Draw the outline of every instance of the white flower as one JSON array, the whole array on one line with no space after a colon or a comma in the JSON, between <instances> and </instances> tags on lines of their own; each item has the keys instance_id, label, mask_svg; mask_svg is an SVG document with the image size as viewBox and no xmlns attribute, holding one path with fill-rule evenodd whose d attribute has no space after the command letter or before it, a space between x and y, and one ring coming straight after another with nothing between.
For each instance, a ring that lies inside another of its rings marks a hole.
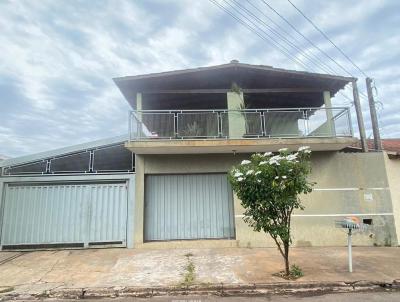
<instances>
[{"instance_id":1,"label":"white flower","mask_svg":"<svg viewBox=\"0 0 400 302\"><path fill-rule=\"evenodd\" d=\"M272 154L272 152L266 152L265 151L264 156L271 156Z\"/></svg>"},{"instance_id":2,"label":"white flower","mask_svg":"<svg viewBox=\"0 0 400 302\"><path fill-rule=\"evenodd\" d=\"M262 161L258 164L261 165L269 164L268 163L268 161Z\"/></svg>"},{"instance_id":3,"label":"white flower","mask_svg":"<svg viewBox=\"0 0 400 302\"><path fill-rule=\"evenodd\" d=\"M244 176L243 175L241 172L237 172L233 175L236 177Z\"/></svg>"},{"instance_id":4,"label":"white flower","mask_svg":"<svg viewBox=\"0 0 400 302\"><path fill-rule=\"evenodd\" d=\"M293 170L294 169L289 169L289 172L292 172Z\"/></svg>"},{"instance_id":5,"label":"white flower","mask_svg":"<svg viewBox=\"0 0 400 302\"><path fill-rule=\"evenodd\" d=\"M282 179L286 179L288 177L284 175L283 177L282 175Z\"/></svg>"},{"instance_id":6,"label":"white flower","mask_svg":"<svg viewBox=\"0 0 400 302\"><path fill-rule=\"evenodd\" d=\"M262 171L257 171L255 174L255 175L259 175L261 172Z\"/></svg>"},{"instance_id":7,"label":"white flower","mask_svg":"<svg viewBox=\"0 0 400 302\"><path fill-rule=\"evenodd\" d=\"M248 160L244 160L241 162L241 166L242 165L250 164L252 162Z\"/></svg>"},{"instance_id":8,"label":"white flower","mask_svg":"<svg viewBox=\"0 0 400 302\"><path fill-rule=\"evenodd\" d=\"M240 182L245 178L240 177L236 180Z\"/></svg>"},{"instance_id":9,"label":"white flower","mask_svg":"<svg viewBox=\"0 0 400 302\"><path fill-rule=\"evenodd\" d=\"M291 154L287 156L286 155L286 159L289 161L295 160L297 157L297 155L295 154Z\"/></svg>"},{"instance_id":10,"label":"white flower","mask_svg":"<svg viewBox=\"0 0 400 302\"><path fill-rule=\"evenodd\" d=\"M312 151L308 149L303 152L309 154L312 153L310 152Z\"/></svg>"},{"instance_id":11,"label":"white flower","mask_svg":"<svg viewBox=\"0 0 400 302\"><path fill-rule=\"evenodd\" d=\"M279 152L286 152L290 149L286 148L282 148L277 151Z\"/></svg>"},{"instance_id":12,"label":"white flower","mask_svg":"<svg viewBox=\"0 0 400 302\"><path fill-rule=\"evenodd\" d=\"M279 176L276 176L275 179L279 179Z\"/></svg>"},{"instance_id":13,"label":"white flower","mask_svg":"<svg viewBox=\"0 0 400 302\"><path fill-rule=\"evenodd\" d=\"M279 156L281 155L277 155L272 157L269 159L269 164L281 165L279 163L279 160L283 159L284 157Z\"/></svg>"},{"instance_id":14,"label":"white flower","mask_svg":"<svg viewBox=\"0 0 400 302\"><path fill-rule=\"evenodd\" d=\"M252 173L255 171L252 170L248 170L246 173L246 175L254 174Z\"/></svg>"},{"instance_id":15,"label":"white flower","mask_svg":"<svg viewBox=\"0 0 400 302\"><path fill-rule=\"evenodd\" d=\"M261 183L261 180L257 180L258 183Z\"/></svg>"},{"instance_id":16,"label":"white flower","mask_svg":"<svg viewBox=\"0 0 400 302\"><path fill-rule=\"evenodd\" d=\"M299 147L298 151L300 152L303 151L307 150L311 147L307 146L303 146Z\"/></svg>"}]
</instances>

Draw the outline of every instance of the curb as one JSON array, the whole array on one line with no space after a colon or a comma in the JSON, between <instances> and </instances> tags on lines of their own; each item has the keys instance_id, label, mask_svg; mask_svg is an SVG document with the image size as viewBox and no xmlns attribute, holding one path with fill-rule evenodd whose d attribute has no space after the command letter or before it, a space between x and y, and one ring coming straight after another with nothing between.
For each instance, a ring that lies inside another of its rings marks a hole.
<instances>
[{"instance_id":1,"label":"curb","mask_svg":"<svg viewBox=\"0 0 400 302\"><path fill-rule=\"evenodd\" d=\"M0 297L0 301L15 300L34 300L50 298L53 299L76 299L99 298L133 297L146 298L156 296L204 295L225 296L259 296L268 294L283 295L307 295L346 292L354 292L387 290L400 291L400 279L396 279L391 282L362 280L351 282L340 281L334 282L282 282L259 284L225 284L195 285L184 287L115 287L81 288L62 288L46 291L40 294L20 294L16 292L3 293Z\"/></svg>"}]
</instances>

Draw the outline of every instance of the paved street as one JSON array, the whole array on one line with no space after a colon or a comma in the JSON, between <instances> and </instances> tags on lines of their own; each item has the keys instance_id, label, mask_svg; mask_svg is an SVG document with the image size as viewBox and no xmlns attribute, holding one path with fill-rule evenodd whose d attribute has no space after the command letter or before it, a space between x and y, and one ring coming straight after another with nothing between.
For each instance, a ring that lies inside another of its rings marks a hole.
<instances>
[{"instance_id":1,"label":"paved street","mask_svg":"<svg viewBox=\"0 0 400 302\"><path fill-rule=\"evenodd\" d=\"M246 301L263 302L261 301L279 302L283 301L288 302L348 302L396 302L400 301L400 292L374 292L370 293L346 293L315 296L304 297L298 296L278 296L256 297L205 297L191 296L169 297L157 297L148 299L136 298L91 300L93 302L143 302L211 302L215 301L230 302L239 302ZM65 302L69 302L68 300L64 300Z\"/></svg>"}]
</instances>

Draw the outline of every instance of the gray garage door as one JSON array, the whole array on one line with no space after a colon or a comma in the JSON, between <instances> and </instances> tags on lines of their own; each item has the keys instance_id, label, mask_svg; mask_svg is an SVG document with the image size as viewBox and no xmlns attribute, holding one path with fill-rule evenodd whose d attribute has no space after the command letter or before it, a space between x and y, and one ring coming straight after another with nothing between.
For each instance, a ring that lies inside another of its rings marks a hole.
<instances>
[{"instance_id":1,"label":"gray garage door","mask_svg":"<svg viewBox=\"0 0 400 302\"><path fill-rule=\"evenodd\" d=\"M232 190L228 182L226 174L193 174L189 175L147 175L145 181L145 241L165 240L226 238L230 239L235 237Z\"/></svg>"},{"instance_id":2,"label":"gray garage door","mask_svg":"<svg viewBox=\"0 0 400 302\"><path fill-rule=\"evenodd\" d=\"M67 183L63 184L23 184L7 185L5 192L0 242L3 249L53 247L58 247L108 246L112 245L121 246L126 246L127 194L126 183Z\"/></svg>"}]
</instances>

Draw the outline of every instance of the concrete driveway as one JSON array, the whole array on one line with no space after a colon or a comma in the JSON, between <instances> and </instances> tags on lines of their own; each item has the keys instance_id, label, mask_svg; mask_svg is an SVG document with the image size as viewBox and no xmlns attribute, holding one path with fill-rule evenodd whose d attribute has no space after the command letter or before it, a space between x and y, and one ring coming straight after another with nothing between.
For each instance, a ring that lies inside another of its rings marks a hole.
<instances>
[{"instance_id":1,"label":"concrete driveway","mask_svg":"<svg viewBox=\"0 0 400 302\"><path fill-rule=\"evenodd\" d=\"M217 249L185 249L163 250L128 249L101 249L42 251L18 253L0 252L0 287L8 287L19 293L39 294L44 291L57 288L114 287L135 286L142 287L165 286L174 286L182 283L190 257L194 265L194 283L199 284L219 283L232 284L267 283L284 281L280 278L271 276L283 268L282 258L275 248L221 248ZM357 247L353 248L354 262L354 274L347 273L347 248L313 248L293 248L291 254L291 262L297 264L303 269L305 275L299 281L348 281L367 280L391 282L395 279L400 279L400 248L372 247Z\"/></svg>"}]
</instances>

